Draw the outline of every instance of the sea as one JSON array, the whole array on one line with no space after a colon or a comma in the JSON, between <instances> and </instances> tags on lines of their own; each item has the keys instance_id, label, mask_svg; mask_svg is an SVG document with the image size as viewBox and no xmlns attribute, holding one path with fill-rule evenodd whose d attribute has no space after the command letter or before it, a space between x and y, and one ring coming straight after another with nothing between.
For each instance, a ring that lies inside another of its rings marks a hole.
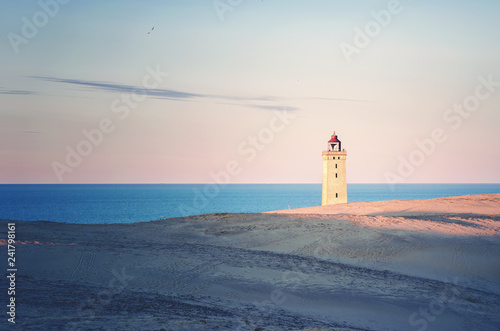
<instances>
[{"instance_id":1,"label":"sea","mask_svg":"<svg viewBox=\"0 0 500 331\"><path fill-rule=\"evenodd\" d=\"M34 184L1 184L0 189L0 219L35 221L46 221L87 224L131 223L211 213L253 213L321 205L321 184L230 184L224 185L210 184ZM500 193L500 184L347 184L348 202L398 200L412 200L476 194Z\"/></svg>"}]
</instances>

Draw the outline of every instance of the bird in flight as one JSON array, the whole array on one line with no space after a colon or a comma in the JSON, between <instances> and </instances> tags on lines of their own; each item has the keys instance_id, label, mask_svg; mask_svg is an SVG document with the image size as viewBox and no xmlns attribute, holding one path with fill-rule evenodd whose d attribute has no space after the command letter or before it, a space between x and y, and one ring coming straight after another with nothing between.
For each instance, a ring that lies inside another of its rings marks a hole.
<instances>
[{"instance_id":1,"label":"bird in flight","mask_svg":"<svg viewBox=\"0 0 500 331\"><path fill-rule=\"evenodd\" d=\"M151 31L150 31L146 34L148 34L152 33L150 32L154 30L154 25L151 30Z\"/></svg>"}]
</instances>

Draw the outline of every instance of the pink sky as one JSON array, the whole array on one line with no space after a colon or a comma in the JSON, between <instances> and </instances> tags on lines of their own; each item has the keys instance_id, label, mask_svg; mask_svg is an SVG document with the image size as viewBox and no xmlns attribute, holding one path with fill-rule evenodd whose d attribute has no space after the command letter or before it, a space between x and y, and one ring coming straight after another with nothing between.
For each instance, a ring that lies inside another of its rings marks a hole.
<instances>
[{"instance_id":1,"label":"pink sky","mask_svg":"<svg viewBox=\"0 0 500 331\"><path fill-rule=\"evenodd\" d=\"M369 43L347 57L341 45L359 45L358 31L376 23L374 14L389 10L387 2L361 2L356 5L316 0L313 4L296 1L245 3L220 16L212 6L191 1L160 5L154 11L125 0L121 4L103 3L97 12L94 6L69 3L31 38L15 50L7 37L0 41L4 53L0 62L10 64L0 68L0 100L2 119L0 126L0 183L206 183L214 181L214 174L228 173L230 183L320 183L322 174L321 153L334 130L347 150L347 183L381 183L389 181L413 183L500 183L500 137L497 132L500 122L500 45L498 41L500 5L495 2L468 5L445 1L439 4L401 2L400 9ZM2 34L16 33L22 36L23 16L32 17L40 7L9 4L11 10L2 12ZM83 155L76 159L68 156L69 151L79 149ZM111 21L106 13L111 11L117 14ZM437 129L439 139L429 143Z\"/></svg>"}]
</instances>

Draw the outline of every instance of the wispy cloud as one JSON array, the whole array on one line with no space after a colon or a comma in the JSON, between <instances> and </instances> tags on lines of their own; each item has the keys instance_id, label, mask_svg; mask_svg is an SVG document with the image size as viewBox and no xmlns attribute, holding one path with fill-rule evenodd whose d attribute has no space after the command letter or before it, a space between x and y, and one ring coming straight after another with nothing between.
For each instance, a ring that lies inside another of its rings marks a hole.
<instances>
[{"instance_id":1,"label":"wispy cloud","mask_svg":"<svg viewBox=\"0 0 500 331\"><path fill-rule=\"evenodd\" d=\"M207 97L206 95L199 94L167 89L149 89L142 87L130 85L105 82L98 82L74 79L65 79L50 77L42 77L34 76L30 78L33 78L52 82L69 84L81 86L84 88L98 90L115 93L133 93L142 94L157 98L173 99L177 100L198 98Z\"/></svg>"},{"instance_id":2,"label":"wispy cloud","mask_svg":"<svg viewBox=\"0 0 500 331\"><path fill-rule=\"evenodd\" d=\"M280 110L295 111L300 109L296 107L287 106L281 105L283 106L276 106L264 105L252 104L250 105L246 105L246 107L262 109L267 110Z\"/></svg>"},{"instance_id":3,"label":"wispy cloud","mask_svg":"<svg viewBox=\"0 0 500 331\"><path fill-rule=\"evenodd\" d=\"M32 76L31 78L52 82L76 85L89 89L94 89L114 93L134 93L146 95L154 98L178 100L177 101L208 98L215 99L221 99L235 101L273 101L277 98L270 96L249 97L241 96L219 95L188 92L170 89L153 89L145 88L141 86L137 86L107 82L99 82L75 79L64 79L52 77L46 77Z\"/></svg>"},{"instance_id":4,"label":"wispy cloud","mask_svg":"<svg viewBox=\"0 0 500 331\"><path fill-rule=\"evenodd\" d=\"M0 94L11 95L32 95L36 94L35 92L23 90L11 90L5 89L0 87Z\"/></svg>"},{"instance_id":5,"label":"wispy cloud","mask_svg":"<svg viewBox=\"0 0 500 331\"><path fill-rule=\"evenodd\" d=\"M150 89L139 86L109 82L100 82L77 79L69 79L53 77L37 76L32 76L32 78L50 82L75 85L80 87L85 90L96 90L113 93L135 93L144 95L159 99L164 99L180 101L193 101L205 99L211 99L224 100L223 104L230 104L243 107L250 108L268 110L281 110L286 109L290 111L297 111L301 108L281 105L271 105L257 104L253 102L285 103L291 100L302 99L314 99L334 101L363 102L375 102L368 100L339 98L319 97L308 97L286 98L275 96L252 96L230 95L209 94L192 92L181 91L172 89ZM242 103L230 103L227 101L236 102Z\"/></svg>"},{"instance_id":6,"label":"wispy cloud","mask_svg":"<svg viewBox=\"0 0 500 331\"><path fill-rule=\"evenodd\" d=\"M291 111L297 111L301 109L299 108L286 105L271 105L251 104L246 104L226 103L221 103L219 104L233 105L248 108L261 109L265 110L269 110L284 111L282 110Z\"/></svg>"}]
</instances>

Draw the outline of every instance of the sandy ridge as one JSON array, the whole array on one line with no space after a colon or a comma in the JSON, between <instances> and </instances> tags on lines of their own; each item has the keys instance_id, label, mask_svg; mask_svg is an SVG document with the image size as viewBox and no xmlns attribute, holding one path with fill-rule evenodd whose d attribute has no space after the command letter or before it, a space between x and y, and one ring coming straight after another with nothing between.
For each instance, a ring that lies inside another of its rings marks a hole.
<instances>
[{"instance_id":1,"label":"sandy ridge","mask_svg":"<svg viewBox=\"0 0 500 331\"><path fill-rule=\"evenodd\" d=\"M420 311L441 304L440 309L427 324L427 330L497 330L500 325L500 273L499 194L425 200L360 203L257 214L210 214L140 223L91 225L16 221L16 256L19 260L19 330L75 329L199 330L219 328L225 330L304 330L308 329L385 330L418 330L409 320L421 321ZM0 220L0 226L6 226L7 220ZM0 240L6 240L5 232L0 234Z\"/></svg>"}]
</instances>

